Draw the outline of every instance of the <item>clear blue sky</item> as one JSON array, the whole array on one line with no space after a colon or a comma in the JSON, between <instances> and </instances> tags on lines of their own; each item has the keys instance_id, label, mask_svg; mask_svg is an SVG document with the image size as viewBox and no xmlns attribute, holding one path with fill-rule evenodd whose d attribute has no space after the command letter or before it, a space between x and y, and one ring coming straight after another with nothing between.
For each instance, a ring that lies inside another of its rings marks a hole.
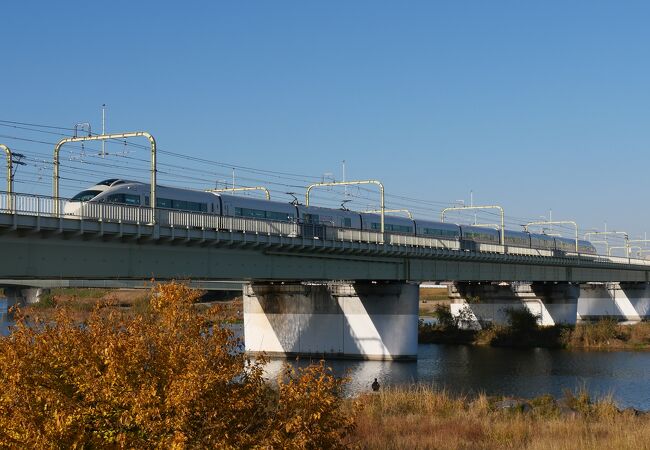
<instances>
[{"instance_id":1,"label":"clear blue sky","mask_svg":"<svg viewBox=\"0 0 650 450\"><path fill-rule=\"evenodd\" d=\"M647 176L650 112L650 4L646 2L548 1L435 1L379 2L375 1L271 2L36 2L24 1L3 3L0 86L0 119L67 126L91 120L94 131L100 129L100 105L107 103L109 131L144 129L153 132L162 148L229 163L311 175L333 172L340 178L340 160L347 160L348 178L378 178L386 184L387 191L442 202L468 198L473 189L476 203L502 203L508 216L537 218L552 208L554 219L576 219L585 227L610 227L638 234L650 229ZM11 143L29 151L30 143ZM18 131L0 129L0 133L17 135Z\"/></svg>"}]
</instances>

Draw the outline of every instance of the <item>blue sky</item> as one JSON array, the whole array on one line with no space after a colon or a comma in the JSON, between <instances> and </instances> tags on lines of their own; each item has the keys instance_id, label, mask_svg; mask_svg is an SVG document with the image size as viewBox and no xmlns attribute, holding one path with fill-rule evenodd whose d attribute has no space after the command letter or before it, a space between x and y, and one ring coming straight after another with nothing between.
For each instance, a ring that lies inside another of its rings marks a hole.
<instances>
[{"instance_id":1,"label":"blue sky","mask_svg":"<svg viewBox=\"0 0 650 450\"><path fill-rule=\"evenodd\" d=\"M501 203L514 224L537 218L552 209L554 219L575 219L583 226L627 230L636 235L650 229L650 213L646 205L650 107L650 4L643 2L408 1L246 2L37 2L23 1L3 4L2 70L0 74L1 120L68 126L81 121L92 121L93 131L101 129L101 103L108 104L108 131L146 129L155 135L161 148L226 163L317 177L328 171L340 178L341 160L347 160L348 178L383 180L388 193L430 199L440 204L468 198L472 189L476 203ZM50 152L50 148L0 137L20 149ZM0 129L2 136L24 136L20 130ZM391 207L402 206L393 198Z\"/></svg>"}]
</instances>

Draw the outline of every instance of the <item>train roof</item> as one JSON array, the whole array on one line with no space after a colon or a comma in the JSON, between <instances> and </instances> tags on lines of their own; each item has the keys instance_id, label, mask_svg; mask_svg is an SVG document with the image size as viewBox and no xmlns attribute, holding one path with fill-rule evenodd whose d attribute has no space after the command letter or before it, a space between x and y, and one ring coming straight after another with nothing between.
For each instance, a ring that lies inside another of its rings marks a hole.
<instances>
[{"instance_id":1,"label":"train roof","mask_svg":"<svg viewBox=\"0 0 650 450\"><path fill-rule=\"evenodd\" d=\"M416 226L419 228L427 227L444 230L451 230L455 231L460 232L460 228L458 224L437 221L427 220L423 220L415 219Z\"/></svg>"},{"instance_id":2,"label":"train roof","mask_svg":"<svg viewBox=\"0 0 650 450\"><path fill-rule=\"evenodd\" d=\"M531 238L536 239L544 240L549 241L554 241L555 237L546 234L540 233L531 233Z\"/></svg>"},{"instance_id":3,"label":"train roof","mask_svg":"<svg viewBox=\"0 0 650 450\"><path fill-rule=\"evenodd\" d=\"M511 230L505 229L504 232L505 236L510 236L529 237L530 235L531 234L525 231L521 231Z\"/></svg>"},{"instance_id":4,"label":"train roof","mask_svg":"<svg viewBox=\"0 0 650 450\"><path fill-rule=\"evenodd\" d=\"M395 225L414 226L414 220L404 217L385 214L384 219L385 223L389 223ZM366 213L363 212L359 213L364 221L373 220L379 223L381 219L381 215L374 213Z\"/></svg>"},{"instance_id":5,"label":"train roof","mask_svg":"<svg viewBox=\"0 0 650 450\"><path fill-rule=\"evenodd\" d=\"M296 214L295 205L289 202L281 202L253 197L210 192L210 195L221 197L224 207L228 204L237 207L244 207L253 209L270 210L288 212Z\"/></svg>"},{"instance_id":6,"label":"train roof","mask_svg":"<svg viewBox=\"0 0 650 450\"><path fill-rule=\"evenodd\" d=\"M330 214L335 214L341 217L351 217L356 216L357 219L360 214L359 211L350 210L339 208L340 209L315 206L296 205L301 213L321 214L325 213Z\"/></svg>"},{"instance_id":7,"label":"train roof","mask_svg":"<svg viewBox=\"0 0 650 450\"><path fill-rule=\"evenodd\" d=\"M482 227L470 225L460 225L461 230L466 231L481 232L498 235L500 234L499 230L498 230L494 228Z\"/></svg>"}]
</instances>

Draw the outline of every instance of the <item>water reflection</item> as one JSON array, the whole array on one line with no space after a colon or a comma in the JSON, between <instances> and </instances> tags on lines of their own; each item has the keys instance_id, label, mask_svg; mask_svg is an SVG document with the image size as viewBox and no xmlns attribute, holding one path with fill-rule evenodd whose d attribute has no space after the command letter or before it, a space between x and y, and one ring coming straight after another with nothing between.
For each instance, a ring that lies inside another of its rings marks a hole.
<instances>
[{"instance_id":1,"label":"water reflection","mask_svg":"<svg viewBox=\"0 0 650 450\"><path fill-rule=\"evenodd\" d=\"M633 407L644 410L650 410L650 352L617 351L613 352L587 352L539 349L525 350L503 349L487 347L453 346L425 344L418 346L418 362L331 360L327 362L338 376L350 376L347 394L370 391L370 385L376 377L383 386L421 383L459 393L469 393L484 392L490 395L509 395L529 397L548 393L560 397L565 389L574 390L585 386L595 398L611 394L621 407ZM6 335L8 331L6 299L0 298L0 334ZM274 379L282 369L285 359L272 359L267 366L267 376ZM309 359L289 360L294 366L307 366ZM242 335L243 327L239 324L232 326L235 333Z\"/></svg>"},{"instance_id":2,"label":"water reflection","mask_svg":"<svg viewBox=\"0 0 650 450\"><path fill-rule=\"evenodd\" d=\"M7 299L0 297L0 336L5 336L9 334L9 330L8 328L13 322L8 321L7 312Z\"/></svg>"},{"instance_id":3,"label":"water reflection","mask_svg":"<svg viewBox=\"0 0 650 450\"><path fill-rule=\"evenodd\" d=\"M371 391L370 385L376 377L382 384L389 385L401 385L416 382L418 378L418 369L416 363L400 363L385 361L329 360L326 364L332 367L336 375L349 377L349 382L346 388L346 394L350 395L355 393ZM288 362L295 367L305 367L311 362L306 359L297 359L287 360L275 358L269 361L266 370L267 376L272 379L276 378L280 373L285 362Z\"/></svg>"},{"instance_id":4,"label":"water reflection","mask_svg":"<svg viewBox=\"0 0 650 450\"><path fill-rule=\"evenodd\" d=\"M549 393L559 398L566 390L573 391L585 387L595 399L611 394L620 407L633 407L644 410L650 410L650 352L587 352L540 349L524 350L502 349L487 347L428 345L419 345L419 358L417 362L392 362L333 360L327 362L338 375L347 375L351 378L347 394L370 391L370 385L376 376L382 385L400 385L420 383L457 393L473 393L484 392L490 395L507 395L530 397ZM269 377L275 377L281 369L284 360L271 360L268 369ZM308 365L308 360L289 361L296 366Z\"/></svg>"}]
</instances>

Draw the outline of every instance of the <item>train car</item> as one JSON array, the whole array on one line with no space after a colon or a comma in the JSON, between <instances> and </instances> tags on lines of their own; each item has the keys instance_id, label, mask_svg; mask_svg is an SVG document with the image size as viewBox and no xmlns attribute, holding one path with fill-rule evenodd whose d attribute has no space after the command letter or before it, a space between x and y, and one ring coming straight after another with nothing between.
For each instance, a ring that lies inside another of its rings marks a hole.
<instances>
[{"instance_id":1,"label":"train car","mask_svg":"<svg viewBox=\"0 0 650 450\"><path fill-rule=\"evenodd\" d=\"M132 183L137 184L138 182L114 178L100 181L95 185L78 193L67 202L65 208L65 213L72 214L78 209L81 203L92 201L98 197L99 195L115 186L122 185L127 183L131 184ZM138 199L138 204L140 204L140 199Z\"/></svg>"},{"instance_id":2,"label":"train car","mask_svg":"<svg viewBox=\"0 0 650 450\"><path fill-rule=\"evenodd\" d=\"M206 222L206 216L181 216L197 222L188 226L212 227L257 232L260 219L276 222L272 233L317 238L348 239L362 239L352 233L356 230L379 232L381 227L381 215L374 213L361 213L347 210L298 205L255 198L168 187L158 185L156 193L156 206L159 211L158 218L174 224L177 212L196 212L225 218L212 217ZM64 214L73 217L99 217L103 220L138 221L147 220L146 213L150 215L150 184L116 178L101 181L76 195L64 205ZM434 221L416 220L385 214L385 233L400 235L394 238L403 241L405 236L420 236L457 242L455 248L475 251L504 252L504 247L500 245L500 231L492 228L458 225ZM536 254L544 255L548 252L576 253L575 240L566 238L555 238L547 235L505 230L504 237L506 246L521 249L527 248L540 250ZM578 244L578 253L596 255L596 248L588 241L580 240ZM140 214L140 208L118 208L117 206L144 206L145 215ZM254 220L236 221L237 217Z\"/></svg>"},{"instance_id":3,"label":"train car","mask_svg":"<svg viewBox=\"0 0 650 450\"><path fill-rule=\"evenodd\" d=\"M101 204L135 206L150 206L150 184L118 179L107 179L77 194L64 205L64 214L73 216L88 213L93 217L95 208L93 204ZM157 186L156 193L156 200L157 208L163 209L221 214L219 198L213 194L205 192L161 186Z\"/></svg>"},{"instance_id":4,"label":"train car","mask_svg":"<svg viewBox=\"0 0 650 450\"><path fill-rule=\"evenodd\" d=\"M320 207L298 205L296 206L298 213L302 236L323 239L344 240L351 239L350 230L361 230L361 218L359 212L352 211L341 209L335 209Z\"/></svg>"},{"instance_id":5,"label":"train car","mask_svg":"<svg viewBox=\"0 0 650 450\"><path fill-rule=\"evenodd\" d=\"M500 245L500 231L493 228L489 228L473 226L461 225L461 249L463 250L477 252L483 251L490 252L504 252L504 247Z\"/></svg>"},{"instance_id":6,"label":"train car","mask_svg":"<svg viewBox=\"0 0 650 450\"><path fill-rule=\"evenodd\" d=\"M295 205L288 202L279 202L256 198L232 195L219 194L211 193L221 199L222 215L226 216L289 222L295 222L298 218L298 212Z\"/></svg>"},{"instance_id":7,"label":"train car","mask_svg":"<svg viewBox=\"0 0 650 450\"><path fill-rule=\"evenodd\" d=\"M545 234L537 234L534 233L530 234L531 242L531 248L544 250L548 250L550 251L555 250L555 239L553 236L549 236Z\"/></svg>"},{"instance_id":8,"label":"train car","mask_svg":"<svg viewBox=\"0 0 650 450\"><path fill-rule=\"evenodd\" d=\"M578 252L583 254L596 255L597 255L597 250L594 245L590 242L585 240L579 240L578 243Z\"/></svg>"},{"instance_id":9,"label":"train car","mask_svg":"<svg viewBox=\"0 0 650 450\"><path fill-rule=\"evenodd\" d=\"M556 237L555 240L556 250L563 252L576 252L576 243L575 239Z\"/></svg>"},{"instance_id":10,"label":"train car","mask_svg":"<svg viewBox=\"0 0 650 450\"><path fill-rule=\"evenodd\" d=\"M460 225L461 233L461 238L464 240L478 243L491 244L500 244L500 234L499 230L491 228L472 226Z\"/></svg>"},{"instance_id":11,"label":"train car","mask_svg":"<svg viewBox=\"0 0 650 450\"><path fill-rule=\"evenodd\" d=\"M504 235L504 239L505 245L514 247L531 248L531 236L528 232L505 230Z\"/></svg>"},{"instance_id":12,"label":"train car","mask_svg":"<svg viewBox=\"0 0 650 450\"><path fill-rule=\"evenodd\" d=\"M359 212L340 209L333 209L321 207L298 205L297 208L299 218L302 223L317 224L339 228L361 229L361 217Z\"/></svg>"},{"instance_id":13,"label":"train car","mask_svg":"<svg viewBox=\"0 0 650 450\"><path fill-rule=\"evenodd\" d=\"M418 236L429 237L438 239L459 240L461 236L460 226L455 224L442 222L421 220L415 220L415 234Z\"/></svg>"},{"instance_id":14,"label":"train car","mask_svg":"<svg viewBox=\"0 0 650 450\"><path fill-rule=\"evenodd\" d=\"M415 235L415 224L413 220L403 217L388 215L384 215L384 222L385 232L390 233L395 233L411 235ZM381 217L379 214L369 213L360 213L361 219L361 226L363 230L367 230L380 232L381 228Z\"/></svg>"}]
</instances>

